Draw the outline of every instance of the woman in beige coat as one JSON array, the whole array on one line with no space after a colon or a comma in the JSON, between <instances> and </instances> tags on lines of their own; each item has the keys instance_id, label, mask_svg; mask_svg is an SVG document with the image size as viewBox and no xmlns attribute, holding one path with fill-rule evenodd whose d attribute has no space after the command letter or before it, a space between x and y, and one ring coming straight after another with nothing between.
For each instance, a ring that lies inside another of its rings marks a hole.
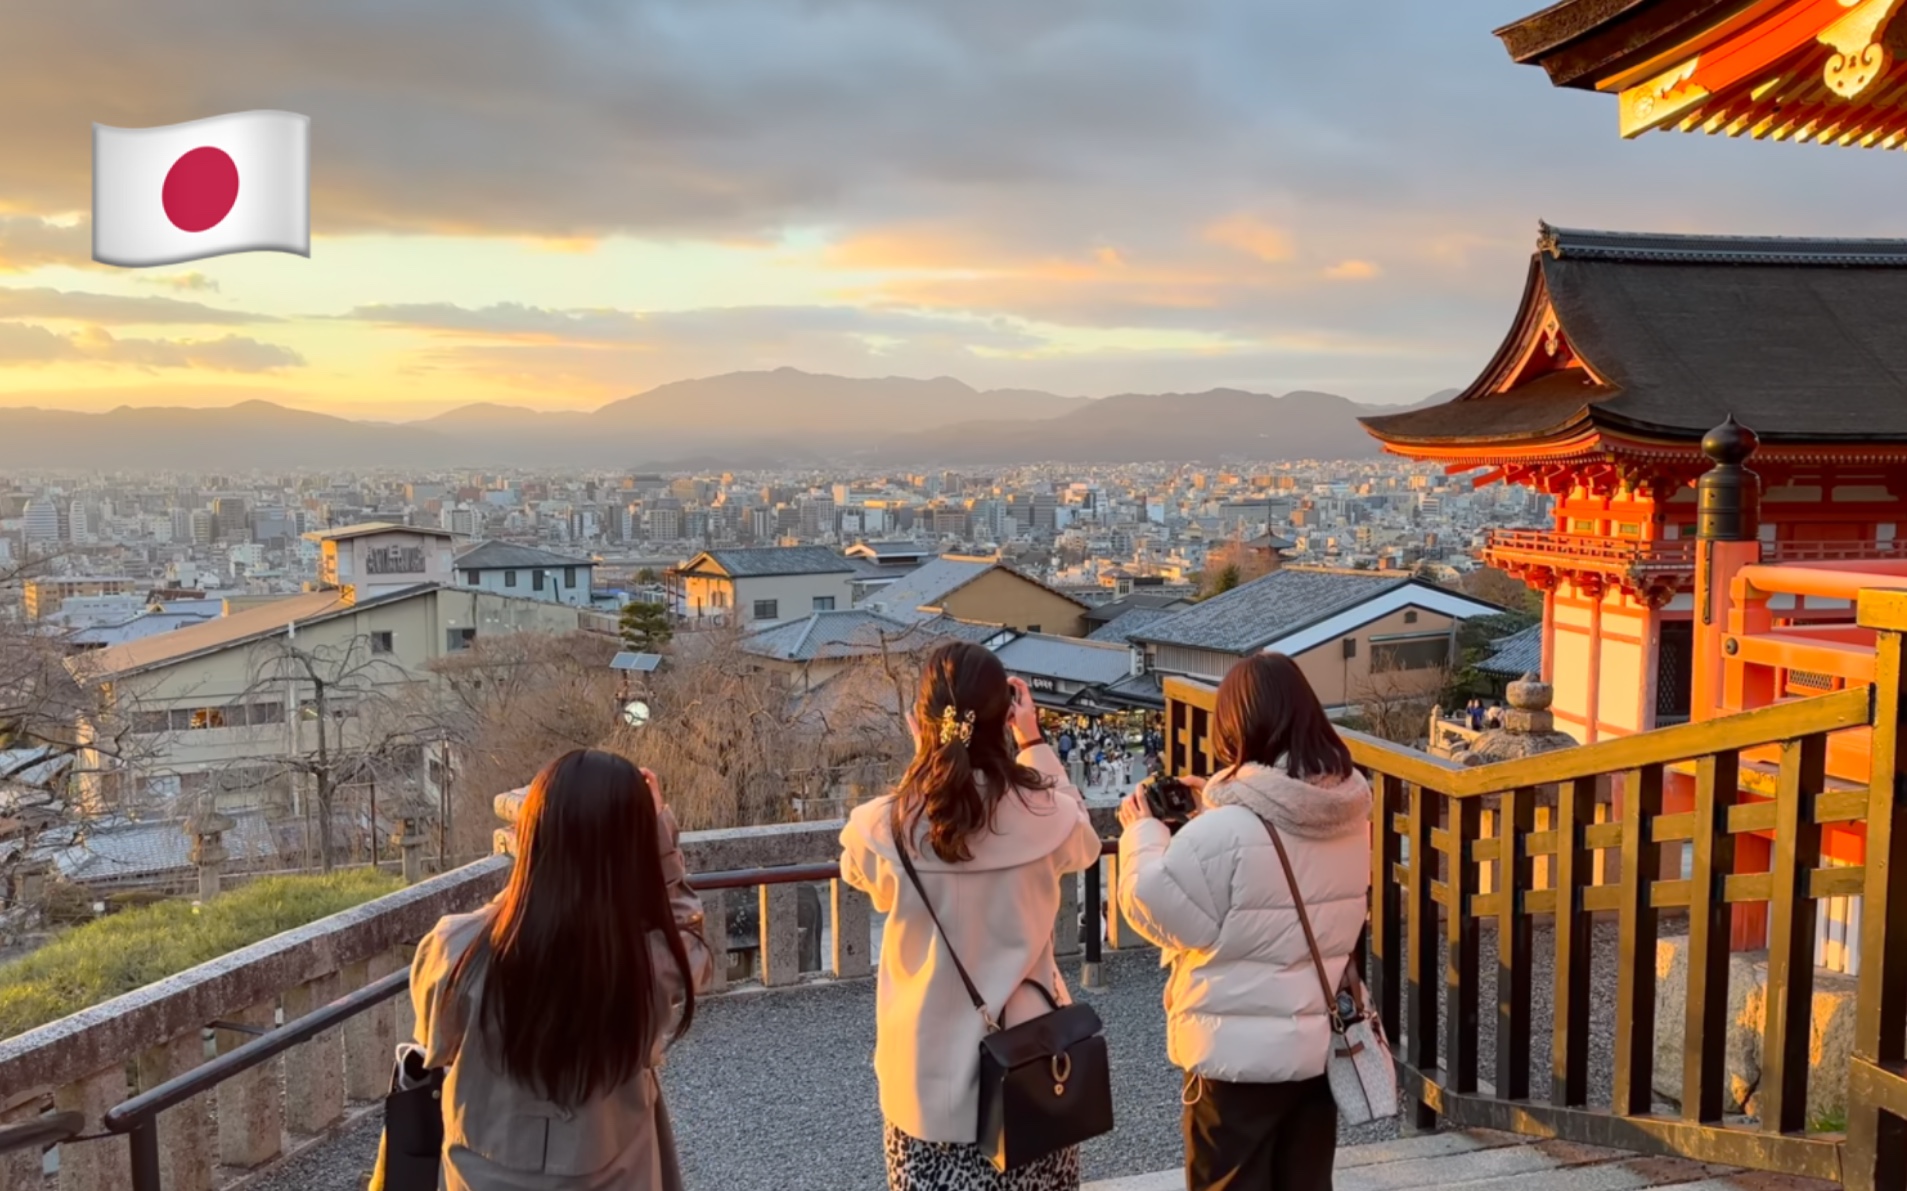
<instances>
[{"instance_id":1,"label":"woman in beige coat","mask_svg":"<svg viewBox=\"0 0 1907 1191\"><path fill-rule=\"evenodd\" d=\"M891 1191L1071 1191L1079 1186L1078 1152L1070 1148L1003 1175L977 1148L979 1045L985 1027L954 968L948 946L966 964L993 1020L1014 1026L1070 1001L1054 957L1053 937L1063 875L1083 871L1097 861L1101 847L1082 798L1040 732L1035 705L1023 681L1008 678L998 658L978 644L954 643L935 648L926 658L912 721L917 754L895 792L856 808L842 833L842 879L869 894L876 909L886 914L878 972L876 1070L886 1127L885 1150ZM904 846L950 939L941 936L898 860ZM891 828L898 810L901 839Z\"/></svg>"},{"instance_id":2,"label":"woman in beige coat","mask_svg":"<svg viewBox=\"0 0 1907 1191\"><path fill-rule=\"evenodd\" d=\"M444 1091L444 1191L676 1191L681 1185L670 1125L656 1073L667 1047L689 1028L695 992L713 977L699 902L688 886L674 826L653 775L606 751L576 750L547 765L530 787L518 825L518 858L506 891L482 911L443 918L420 945L412 969L411 992L426 1066L448 1068Z\"/></svg>"}]
</instances>

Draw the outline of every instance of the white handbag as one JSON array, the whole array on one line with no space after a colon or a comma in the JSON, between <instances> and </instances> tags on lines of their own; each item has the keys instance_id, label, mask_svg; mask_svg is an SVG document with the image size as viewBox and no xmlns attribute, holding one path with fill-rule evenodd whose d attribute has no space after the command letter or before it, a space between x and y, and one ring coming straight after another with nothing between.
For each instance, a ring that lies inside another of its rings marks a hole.
<instances>
[{"instance_id":1,"label":"white handbag","mask_svg":"<svg viewBox=\"0 0 1907 1191\"><path fill-rule=\"evenodd\" d=\"M1396 1068L1380 1017L1370 1008L1368 997L1355 963L1348 960L1337 989L1331 988L1301 893L1281 837L1273 823L1261 817L1279 857L1318 977L1329 1015L1332 1037L1325 1075L1344 1124L1360 1125L1398 1114Z\"/></svg>"}]
</instances>

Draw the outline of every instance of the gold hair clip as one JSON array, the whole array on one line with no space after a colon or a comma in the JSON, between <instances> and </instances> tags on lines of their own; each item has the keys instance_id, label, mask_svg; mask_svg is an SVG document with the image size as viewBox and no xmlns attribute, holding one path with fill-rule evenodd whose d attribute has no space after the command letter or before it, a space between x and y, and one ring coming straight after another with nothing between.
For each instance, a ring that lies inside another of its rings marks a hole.
<instances>
[{"instance_id":1,"label":"gold hair clip","mask_svg":"<svg viewBox=\"0 0 1907 1191\"><path fill-rule=\"evenodd\" d=\"M940 745L944 746L957 740L963 746L970 742L976 713L969 711L961 716L953 705L946 705L939 718L938 736Z\"/></svg>"}]
</instances>

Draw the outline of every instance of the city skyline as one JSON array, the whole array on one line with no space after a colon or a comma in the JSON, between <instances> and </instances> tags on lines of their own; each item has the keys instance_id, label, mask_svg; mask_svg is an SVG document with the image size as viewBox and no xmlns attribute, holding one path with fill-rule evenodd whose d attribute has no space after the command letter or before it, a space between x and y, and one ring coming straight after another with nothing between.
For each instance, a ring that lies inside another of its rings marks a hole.
<instances>
[{"instance_id":1,"label":"city skyline","mask_svg":"<svg viewBox=\"0 0 1907 1191\"><path fill-rule=\"evenodd\" d=\"M1074 397L1232 387L1275 393L1312 388L1367 402L1406 402L1469 381L1496 347L1538 220L1636 229L1889 235L1902 227L1862 196L1890 166L1884 154L1817 154L1792 145L1741 155L1726 140L1663 135L1618 141L1606 103L1546 88L1482 30L1523 14L1517 0L1380 4L1354 29L1327 7L1206 2L1180 7L972 4L948 11L761 3L646 7L611 17L579 4L452 14L425 0L360 32L337 13L235 11L207 0L154 13L118 0L94 0L22 13L0 55L8 166L0 186L0 405L76 409L269 401L351 417L418 419L473 401L584 410L675 380L779 365L850 376L954 376L978 388L1029 387ZM149 126L264 106L307 112L313 122L313 259L238 255L171 269L112 271L88 260L89 123ZM471 34L446 44L431 32L450 20Z\"/></svg>"}]
</instances>

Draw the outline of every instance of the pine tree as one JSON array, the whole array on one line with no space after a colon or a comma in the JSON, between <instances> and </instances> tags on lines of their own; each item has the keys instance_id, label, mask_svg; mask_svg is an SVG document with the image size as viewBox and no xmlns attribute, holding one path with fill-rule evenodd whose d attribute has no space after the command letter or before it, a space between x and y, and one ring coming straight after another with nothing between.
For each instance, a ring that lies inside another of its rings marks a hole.
<instances>
[{"instance_id":1,"label":"pine tree","mask_svg":"<svg viewBox=\"0 0 1907 1191\"><path fill-rule=\"evenodd\" d=\"M628 649L638 652L656 653L672 639L672 633L666 605L636 601L625 605L620 616L620 635Z\"/></svg>"}]
</instances>

